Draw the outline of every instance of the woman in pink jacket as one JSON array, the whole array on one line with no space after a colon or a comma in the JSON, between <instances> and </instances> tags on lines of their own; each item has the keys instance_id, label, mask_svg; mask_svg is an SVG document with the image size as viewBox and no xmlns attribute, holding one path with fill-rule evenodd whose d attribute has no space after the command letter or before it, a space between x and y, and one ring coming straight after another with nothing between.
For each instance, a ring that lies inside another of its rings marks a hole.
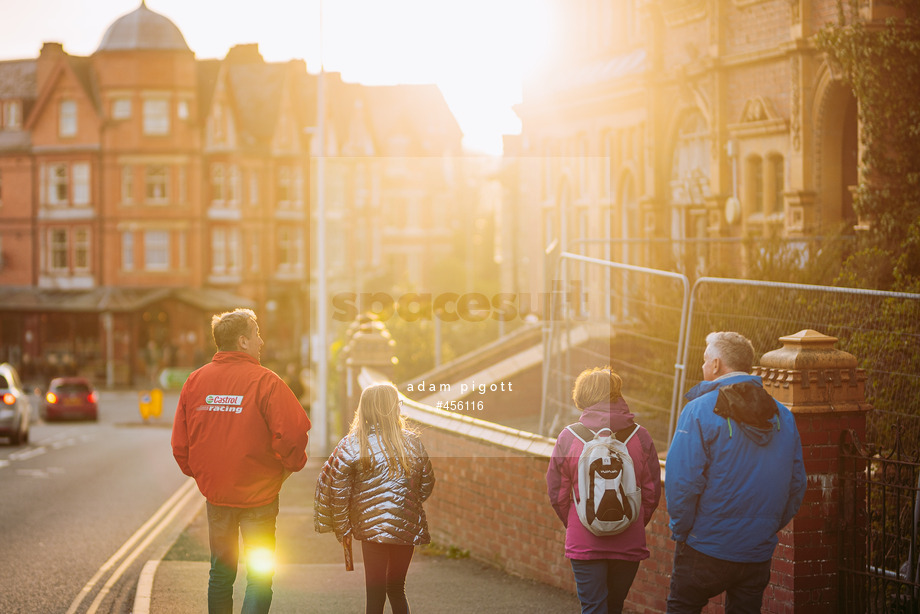
<instances>
[{"instance_id":1,"label":"woman in pink jacket","mask_svg":"<svg viewBox=\"0 0 920 614\"><path fill-rule=\"evenodd\" d=\"M640 426L625 445L633 462L636 481L641 490L641 503L636 520L620 533L613 535L597 536L582 524L573 501L573 491L578 491L577 474L578 461L585 444L567 427L557 437L546 478L550 500L556 513L566 527L565 555L571 562L583 614L619 613L638 570L639 562L649 557L644 530L659 503L661 492L660 464L652 438L644 427ZM587 369L577 377L573 392L574 405L582 412L578 422L595 433L603 429L629 434L635 427L634 418L621 394L622 380L610 367Z\"/></svg>"}]
</instances>

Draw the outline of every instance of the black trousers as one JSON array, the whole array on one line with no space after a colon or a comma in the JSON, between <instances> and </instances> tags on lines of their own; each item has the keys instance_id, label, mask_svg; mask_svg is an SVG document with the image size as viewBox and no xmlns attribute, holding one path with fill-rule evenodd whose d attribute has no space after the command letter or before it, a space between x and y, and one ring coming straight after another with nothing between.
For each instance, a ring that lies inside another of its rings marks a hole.
<instances>
[{"instance_id":1,"label":"black trousers","mask_svg":"<svg viewBox=\"0 0 920 614\"><path fill-rule=\"evenodd\" d=\"M365 572L366 592L366 614L382 614L388 598L393 614L409 614L409 607L405 592L405 581L409 565L414 553L414 546L375 543L370 541L362 541L362 552Z\"/></svg>"}]
</instances>

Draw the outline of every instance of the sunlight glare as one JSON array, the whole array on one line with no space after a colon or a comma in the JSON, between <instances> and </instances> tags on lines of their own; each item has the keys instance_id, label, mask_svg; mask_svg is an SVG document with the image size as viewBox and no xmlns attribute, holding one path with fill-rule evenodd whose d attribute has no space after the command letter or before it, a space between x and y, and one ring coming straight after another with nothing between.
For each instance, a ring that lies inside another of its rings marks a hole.
<instances>
[{"instance_id":1,"label":"sunlight glare","mask_svg":"<svg viewBox=\"0 0 920 614\"><path fill-rule=\"evenodd\" d=\"M274 554L270 549L264 548L254 548L247 553L247 569L252 570L253 573L264 575L274 573Z\"/></svg>"}]
</instances>

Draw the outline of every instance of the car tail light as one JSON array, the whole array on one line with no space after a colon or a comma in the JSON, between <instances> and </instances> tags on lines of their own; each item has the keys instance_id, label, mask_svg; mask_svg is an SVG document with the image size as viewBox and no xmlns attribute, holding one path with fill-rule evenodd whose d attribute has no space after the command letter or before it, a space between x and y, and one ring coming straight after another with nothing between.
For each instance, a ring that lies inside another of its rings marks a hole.
<instances>
[{"instance_id":1,"label":"car tail light","mask_svg":"<svg viewBox=\"0 0 920 614\"><path fill-rule=\"evenodd\" d=\"M51 404L53 404L57 403L57 396L52 392L48 392L45 397L47 402Z\"/></svg>"},{"instance_id":2,"label":"car tail light","mask_svg":"<svg viewBox=\"0 0 920 614\"><path fill-rule=\"evenodd\" d=\"M7 405L13 405L16 401L16 397L11 393L5 393L2 398L4 403Z\"/></svg>"},{"instance_id":3,"label":"car tail light","mask_svg":"<svg viewBox=\"0 0 920 614\"><path fill-rule=\"evenodd\" d=\"M96 403L97 401L97 396L95 392L90 392L87 396L87 401L92 403Z\"/></svg>"}]
</instances>

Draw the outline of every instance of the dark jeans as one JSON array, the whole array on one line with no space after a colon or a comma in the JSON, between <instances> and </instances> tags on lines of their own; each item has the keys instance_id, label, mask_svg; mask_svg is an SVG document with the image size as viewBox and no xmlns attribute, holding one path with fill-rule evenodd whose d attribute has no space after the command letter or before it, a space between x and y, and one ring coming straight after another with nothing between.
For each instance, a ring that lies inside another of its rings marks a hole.
<instances>
[{"instance_id":1,"label":"dark jeans","mask_svg":"<svg viewBox=\"0 0 920 614\"><path fill-rule=\"evenodd\" d=\"M414 546L375 543L370 541L361 541L366 585L366 614L382 614L388 597L393 614L410 614L409 606L405 594L405 579L414 551Z\"/></svg>"},{"instance_id":2,"label":"dark jeans","mask_svg":"<svg viewBox=\"0 0 920 614\"><path fill-rule=\"evenodd\" d=\"M770 581L771 561L755 563L739 563L715 558L702 553L679 541L676 546L667 605L667 614L699 613L711 598L726 591L725 614L758 614L761 610L763 593Z\"/></svg>"},{"instance_id":3,"label":"dark jeans","mask_svg":"<svg viewBox=\"0 0 920 614\"><path fill-rule=\"evenodd\" d=\"M273 503L255 508L237 508L207 504L211 565L208 589L208 614L233 614L233 585L236 578L239 558L239 542L241 534L247 563L247 585L241 612L245 614L267 614L272 600L272 582L274 573L275 531L279 505L277 497Z\"/></svg>"},{"instance_id":4,"label":"dark jeans","mask_svg":"<svg viewBox=\"0 0 920 614\"><path fill-rule=\"evenodd\" d=\"M580 560L571 559L582 614L619 614L638 570L639 562L612 559Z\"/></svg>"}]
</instances>

